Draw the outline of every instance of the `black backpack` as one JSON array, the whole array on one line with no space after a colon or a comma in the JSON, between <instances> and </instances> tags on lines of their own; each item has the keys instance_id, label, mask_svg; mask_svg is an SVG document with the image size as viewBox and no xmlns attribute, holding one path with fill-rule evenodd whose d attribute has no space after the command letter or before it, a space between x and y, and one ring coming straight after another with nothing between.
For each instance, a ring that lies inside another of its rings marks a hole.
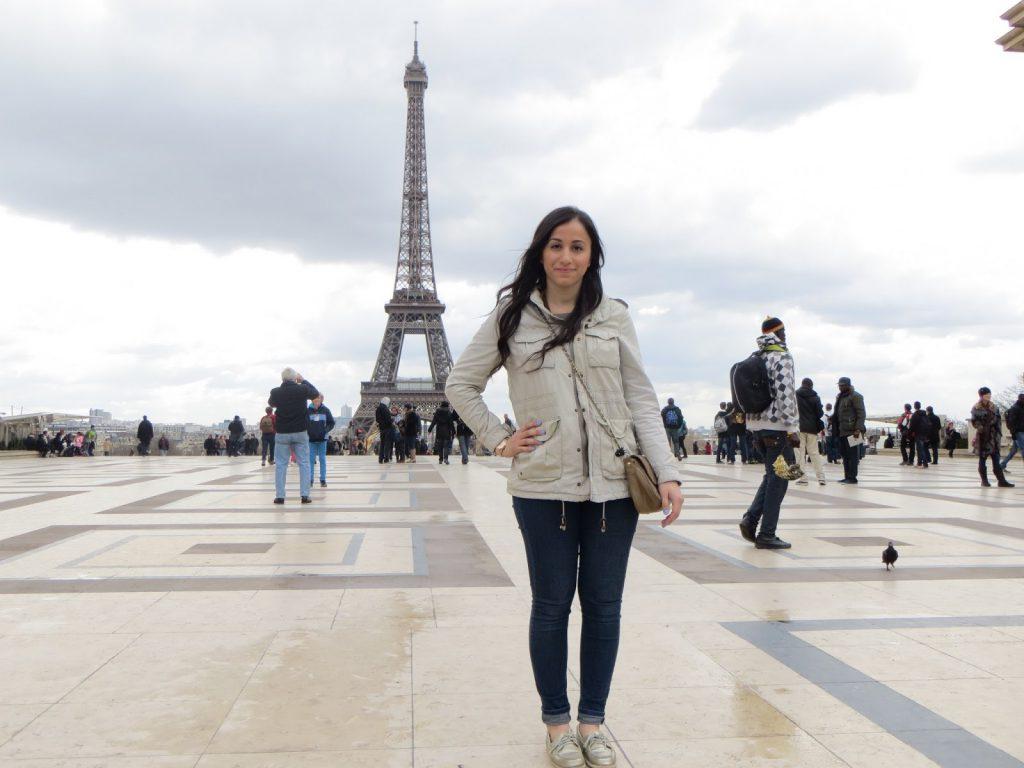
<instances>
[{"instance_id":1,"label":"black backpack","mask_svg":"<svg viewBox=\"0 0 1024 768\"><path fill-rule=\"evenodd\" d=\"M754 352L747 358L733 365L730 372L730 380L732 399L733 403L742 411L746 413L759 414L767 410L773 400L767 366L764 356L759 352Z\"/></svg>"}]
</instances>

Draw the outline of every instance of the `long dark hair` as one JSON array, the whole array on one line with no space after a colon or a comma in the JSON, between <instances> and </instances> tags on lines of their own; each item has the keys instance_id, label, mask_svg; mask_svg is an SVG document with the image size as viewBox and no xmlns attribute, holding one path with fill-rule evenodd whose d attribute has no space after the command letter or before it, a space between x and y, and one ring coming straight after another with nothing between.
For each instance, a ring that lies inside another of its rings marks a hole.
<instances>
[{"instance_id":1,"label":"long dark hair","mask_svg":"<svg viewBox=\"0 0 1024 768\"><path fill-rule=\"evenodd\" d=\"M510 355L510 341L520 325L522 313L527 307L534 289L546 292L546 275L543 265L543 252L555 229L575 219L582 224L591 240L591 261L583 279L574 309L566 319L556 326L556 335L544 345L539 354L541 363L548 351L571 341L578 333L584 319L590 315L602 301L603 291L600 275L604 262L603 246L594 222L587 213L574 206L564 206L551 211L538 224L530 244L521 257L516 275L512 281L498 290L497 303L508 298L508 304L498 317L499 336L497 344L501 360L492 373L504 365Z\"/></svg>"}]
</instances>

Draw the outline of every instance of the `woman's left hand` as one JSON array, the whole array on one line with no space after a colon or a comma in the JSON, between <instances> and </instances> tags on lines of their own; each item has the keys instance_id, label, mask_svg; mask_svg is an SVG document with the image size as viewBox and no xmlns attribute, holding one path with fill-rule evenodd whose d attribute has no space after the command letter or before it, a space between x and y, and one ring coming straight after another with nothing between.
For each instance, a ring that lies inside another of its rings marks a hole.
<instances>
[{"instance_id":1,"label":"woman's left hand","mask_svg":"<svg viewBox=\"0 0 1024 768\"><path fill-rule=\"evenodd\" d=\"M678 517L681 511L683 503L683 496L680 484L674 481L668 481L659 484L659 490L661 494L662 509L670 509L669 515L665 516L661 523L662 527L666 527L674 522Z\"/></svg>"}]
</instances>

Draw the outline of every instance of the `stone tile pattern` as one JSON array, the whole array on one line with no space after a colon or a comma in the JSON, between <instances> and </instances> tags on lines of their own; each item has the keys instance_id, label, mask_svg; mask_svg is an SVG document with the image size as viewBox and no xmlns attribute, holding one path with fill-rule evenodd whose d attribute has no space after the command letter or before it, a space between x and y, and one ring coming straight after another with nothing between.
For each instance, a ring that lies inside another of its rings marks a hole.
<instances>
[{"instance_id":1,"label":"stone tile pattern","mask_svg":"<svg viewBox=\"0 0 1024 768\"><path fill-rule=\"evenodd\" d=\"M313 488L314 505L272 507L272 472L248 458L126 458L0 462L0 766L275 768L288 766L519 767L547 765L526 640L530 605L529 576L504 482L507 462L491 458L440 468L428 460L383 469L371 458L331 457L328 489ZM792 488L779 530L797 544L790 557L750 549L732 532L759 479L759 467L724 467L700 457L684 463L688 504L681 523L665 533L644 517L632 554L624 604L622 641L606 726L625 766L846 766L1023 765L1019 704L1024 687L1024 520L1013 516L1024 495L979 490L971 460L944 461L925 476L881 456L864 462L859 487ZM574 705L579 686L579 604L571 614L569 691ZM902 546L897 572L882 570L879 541ZM310 560L288 565L264 574L267 556L285 551ZM203 565L157 563L176 541L174 551ZM89 566L105 557L124 566L103 573ZM214 499L207 508L188 499Z\"/></svg>"}]
</instances>

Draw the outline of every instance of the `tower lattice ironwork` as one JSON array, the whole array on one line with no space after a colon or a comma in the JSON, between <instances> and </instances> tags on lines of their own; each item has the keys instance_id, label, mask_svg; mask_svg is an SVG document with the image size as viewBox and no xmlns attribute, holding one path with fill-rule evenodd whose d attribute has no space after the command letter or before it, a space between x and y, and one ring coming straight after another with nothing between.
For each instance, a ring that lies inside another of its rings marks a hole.
<instances>
[{"instance_id":1,"label":"tower lattice ironwork","mask_svg":"<svg viewBox=\"0 0 1024 768\"><path fill-rule=\"evenodd\" d=\"M385 305L388 320L371 380L362 382L360 405L353 420L354 426L370 429L377 403L385 396L400 404L413 403L422 415L429 417L444 398L444 385L452 367L452 357L442 321L445 305L437 298L430 230L424 113L424 96L428 81L425 64L418 57L418 38L414 43L414 57L405 69L404 85L408 99L402 207L398 255L394 291L391 301ZM431 375L429 379L397 379L405 336L411 334L425 336Z\"/></svg>"}]
</instances>

